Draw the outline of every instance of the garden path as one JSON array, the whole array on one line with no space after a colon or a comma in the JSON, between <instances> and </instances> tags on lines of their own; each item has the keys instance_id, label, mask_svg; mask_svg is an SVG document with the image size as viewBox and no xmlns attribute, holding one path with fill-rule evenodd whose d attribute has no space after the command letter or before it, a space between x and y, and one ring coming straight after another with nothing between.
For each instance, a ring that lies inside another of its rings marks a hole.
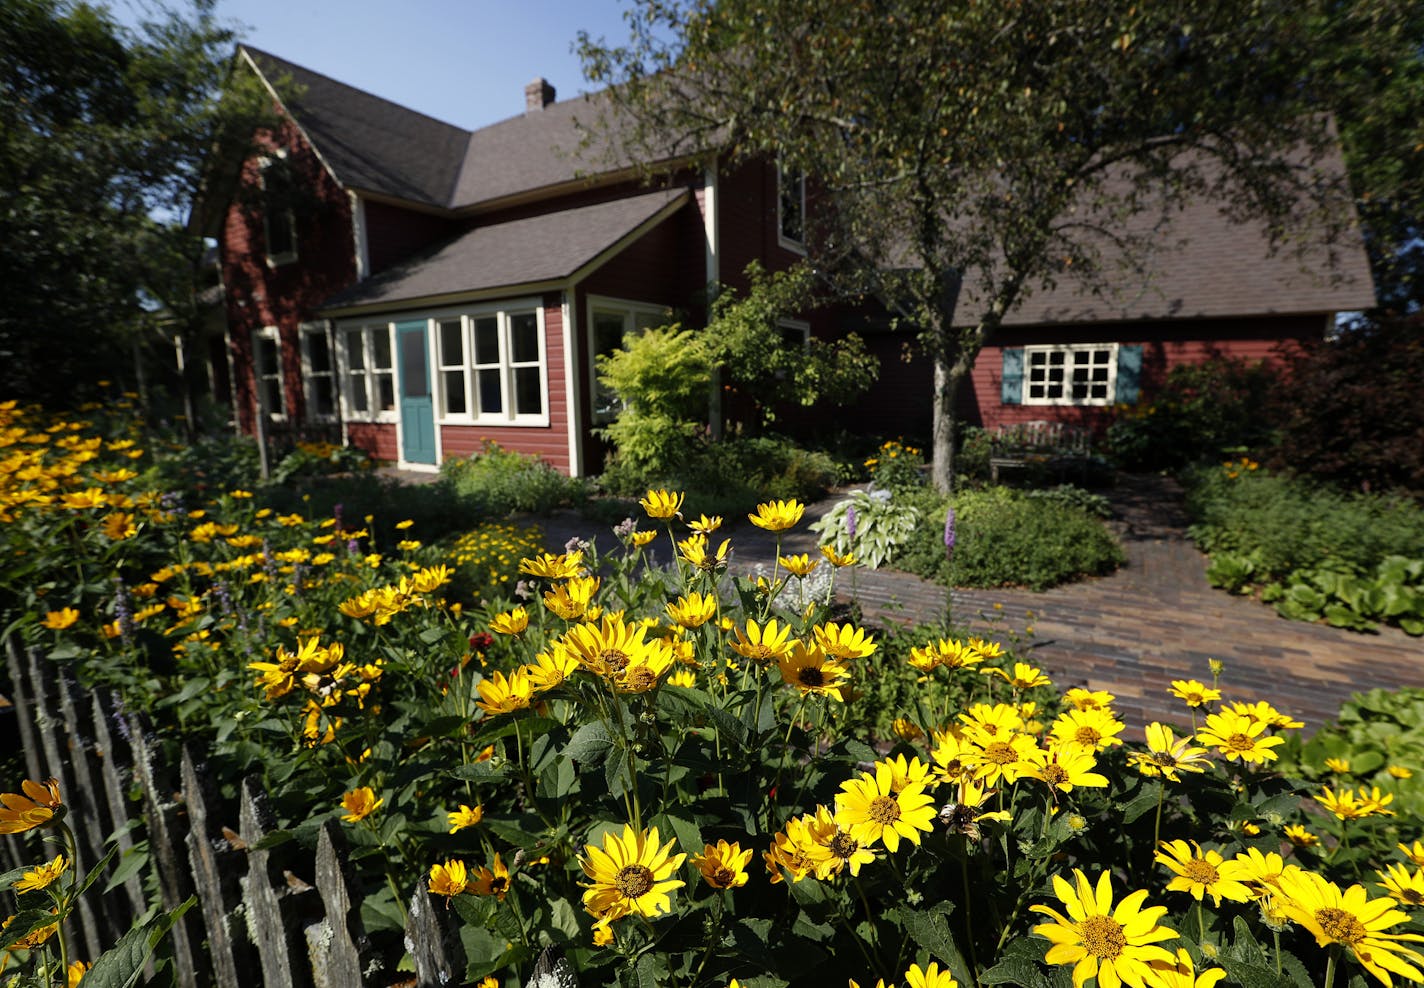
<instances>
[{"instance_id":1,"label":"garden path","mask_svg":"<svg viewBox=\"0 0 1424 988\"><path fill-rule=\"evenodd\" d=\"M1173 679L1210 680L1209 658L1226 663L1222 686L1230 698L1265 699L1306 723L1306 732L1334 717L1341 703L1356 691L1424 684L1424 642L1389 627L1372 636L1279 618L1269 606L1211 588L1205 578L1206 559L1187 538L1181 489L1170 478L1125 475L1109 495L1127 564L1112 575L1088 579L1040 593L1021 590L956 590L953 595L953 620L987 636L1018 642L1016 649L1047 671L1061 689L1076 685L1114 692L1118 713L1135 731L1152 720L1182 723L1182 703L1166 693ZM933 622L945 614L945 589L902 572L859 570L855 589L868 618L876 621ZM734 571L749 572L758 564L770 566L775 554L775 538L741 519L718 534L732 538ZM569 512L541 520L549 547L560 549L571 536L589 536L588 524ZM784 539L783 552L816 552L816 538L804 528L836 503L835 496L809 506L804 521ZM844 596L851 584L842 573L837 587Z\"/></svg>"}]
</instances>

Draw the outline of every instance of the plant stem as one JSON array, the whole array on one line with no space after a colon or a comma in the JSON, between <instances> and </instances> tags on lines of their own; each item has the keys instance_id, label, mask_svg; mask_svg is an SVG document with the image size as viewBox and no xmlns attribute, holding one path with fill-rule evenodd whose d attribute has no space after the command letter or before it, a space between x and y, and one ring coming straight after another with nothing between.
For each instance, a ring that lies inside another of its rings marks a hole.
<instances>
[{"instance_id":1,"label":"plant stem","mask_svg":"<svg viewBox=\"0 0 1424 988\"><path fill-rule=\"evenodd\" d=\"M1335 945L1332 944L1329 950L1324 984L1324 988L1333 988L1336 966L1337 953Z\"/></svg>"},{"instance_id":2,"label":"plant stem","mask_svg":"<svg viewBox=\"0 0 1424 988\"><path fill-rule=\"evenodd\" d=\"M1159 845L1160 837L1160 826L1162 813L1162 809L1165 795L1165 784L1161 784L1159 790L1159 797L1157 805L1154 826L1154 839L1152 845L1152 851L1155 853Z\"/></svg>"},{"instance_id":3,"label":"plant stem","mask_svg":"<svg viewBox=\"0 0 1424 988\"><path fill-rule=\"evenodd\" d=\"M964 839L964 855L961 860L961 875L964 898L965 928L966 944L968 948L971 980L974 984L978 984L978 969L972 918L972 906L973 898L971 894L968 872L968 840Z\"/></svg>"}]
</instances>

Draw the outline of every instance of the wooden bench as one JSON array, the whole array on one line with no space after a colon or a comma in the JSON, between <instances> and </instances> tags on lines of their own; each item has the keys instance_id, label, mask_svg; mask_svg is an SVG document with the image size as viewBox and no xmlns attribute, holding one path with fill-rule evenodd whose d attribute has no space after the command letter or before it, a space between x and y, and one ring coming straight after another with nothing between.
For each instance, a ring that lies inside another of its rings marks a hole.
<instances>
[{"instance_id":1,"label":"wooden bench","mask_svg":"<svg viewBox=\"0 0 1424 988\"><path fill-rule=\"evenodd\" d=\"M1091 436L1088 430L1068 424L1038 420L1009 426L1000 426L990 437L991 454L989 462L992 482L999 483L1002 470L1022 470L1033 464L1043 464L1049 469L1060 472L1076 467L1086 469L1091 453Z\"/></svg>"}]
</instances>

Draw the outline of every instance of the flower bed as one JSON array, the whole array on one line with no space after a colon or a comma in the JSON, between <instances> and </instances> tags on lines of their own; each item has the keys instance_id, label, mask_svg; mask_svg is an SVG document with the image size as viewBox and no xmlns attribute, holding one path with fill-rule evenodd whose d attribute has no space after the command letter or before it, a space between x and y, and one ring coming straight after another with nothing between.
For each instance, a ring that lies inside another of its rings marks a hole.
<instances>
[{"instance_id":1,"label":"flower bed","mask_svg":"<svg viewBox=\"0 0 1424 988\"><path fill-rule=\"evenodd\" d=\"M366 894L367 925L397 960L405 900L420 881L459 915L469 980L522 985L545 944L564 946L582 984L773 985L906 980L910 985L1213 984L1218 970L1239 984L1345 984L1353 975L1419 977L1418 924L1406 911L1424 892L1419 821L1391 815L1399 779L1363 789L1317 788L1271 771L1280 745L1299 724L1258 698L1231 697L1218 682L1179 681L1180 724L1125 724L1106 690L1060 689L1003 643L939 630L904 648L827 608L850 557L786 558L760 580L728 574L729 542L677 492L648 491L640 523L622 526L611 551L592 542L506 560L526 586L522 601L455 590L450 556L406 529L395 544L373 544L371 520L273 514L237 490L200 504L133 488L138 442L92 435L84 424L43 421L11 407L0 410L5 618L88 683L108 682L158 714L167 733L207 745L220 789L257 772L280 820L273 842L312 842L322 822L342 820ZM802 523L798 501L764 503L751 521L777 534ZM903 698L884 737L863 733L867 703ZM31 829L25 807L4 796L0 825ZM651 543L664 541L671 566L644 566ZM806 592L811 576L836 569L823 594ZM44 904L43 888L23 893L21 906Z\"/></svg>"}]
</instances>

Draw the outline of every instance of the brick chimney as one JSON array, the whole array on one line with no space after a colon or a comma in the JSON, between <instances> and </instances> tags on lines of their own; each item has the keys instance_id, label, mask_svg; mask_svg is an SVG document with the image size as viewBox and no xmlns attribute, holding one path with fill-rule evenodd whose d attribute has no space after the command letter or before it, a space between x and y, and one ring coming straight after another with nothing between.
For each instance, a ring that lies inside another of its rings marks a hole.
<instances>
[{"instance_id":1,"label":"brick chimney","mask_svg":"<svg viewBox=\"0 0 1424 988\"><path fill-rule=\"evenodd\" d=\"M525 87L526 106L525 113L542 111L546 106L555 101L555 89L544 77L537 77Z\"/></svg>"}]
</instances>

